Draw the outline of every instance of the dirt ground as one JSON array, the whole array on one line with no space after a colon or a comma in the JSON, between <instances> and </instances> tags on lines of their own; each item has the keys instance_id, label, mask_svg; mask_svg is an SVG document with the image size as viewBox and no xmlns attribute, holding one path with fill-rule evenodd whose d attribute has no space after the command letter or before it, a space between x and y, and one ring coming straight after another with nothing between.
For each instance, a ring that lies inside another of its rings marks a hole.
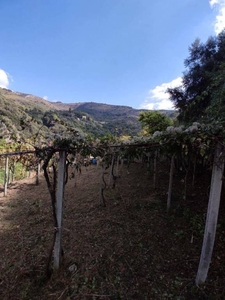
<instances>
[{"instance_id":1,"label":"dirt ground","mask_svg":"<svg viewBox=\"0 0 225 300\"><path fill-rule=\"evenodd\" d=\"M60 270L52 275L51 280L46 278L46 264L53 238L54 229L50 197L45 180L41 178L39 187L35 185L35 177L10 184L7 197L3 197L3 189L0 190L0 251L1 255L0 272L0 299L59 299L85 299L141 299L225 299L224 277L225 273L225 255L223 250L225 238L225 222L221 211L215 248L207 282L203 287L195 287L194 282L200 257L205 217L207 206L209 181L200 179L195 190L188 189L188 198L184 202L182 194L183 184L181 178L175 178L173 198L173 205L170 213L166 214L166 193L168 185L168 169L164 170L162 165L157 181L157 188L153 190L153 176L144 164L132 163L129 168L125 165L121 170L114 190L111 186L104 191L106 207L102 206L100 194L101 180L101 168L94 165L82 169L82 173L69 180L65 189L63 229L63 240L64 257Z\"/></svg>"}]
</instances>

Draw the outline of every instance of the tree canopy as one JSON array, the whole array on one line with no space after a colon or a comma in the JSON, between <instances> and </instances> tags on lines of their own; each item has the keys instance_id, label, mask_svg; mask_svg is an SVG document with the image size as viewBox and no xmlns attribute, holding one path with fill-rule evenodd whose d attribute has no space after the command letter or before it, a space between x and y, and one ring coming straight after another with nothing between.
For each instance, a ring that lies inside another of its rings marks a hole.
<instances>
[{"instance_id":1,"label":"tree canopy","mask_svg":"<svg viewBox=\"0 0 225 300\"><path fill-rule=\"evenodd\" d=\"M195 121L208 120L213 118L222 117L221 113L225 111L225 86L224 82L225 74L225 30L215 37L210 37L204 44L197 38L189 48L189 57L184 62L186 69L183 74L182 81L182 86L166 90L170 94L170 98L174 103L179 112L178 119L183 122L188 123Z\"/></svg>"},{"instance_id":2,"label":"tree canopy","mask_svg":"<svg viewBox=\"0 0 225 300\"><path fill-rule=\"evenodd\" d=\"M171 119L164 114L160 113L156 111L148 111L146 112L141 112L139 116L139 120L141 123L142 127L146 133L151 135L156 131L164 131L168 126L172 125L172 123Z\"/></svg>"}]
</instances>

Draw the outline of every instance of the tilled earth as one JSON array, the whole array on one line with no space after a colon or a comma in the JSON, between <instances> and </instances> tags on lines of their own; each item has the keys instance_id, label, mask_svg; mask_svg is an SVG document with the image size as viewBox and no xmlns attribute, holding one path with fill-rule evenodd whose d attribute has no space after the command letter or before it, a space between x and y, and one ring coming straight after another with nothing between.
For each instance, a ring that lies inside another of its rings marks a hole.
<instances>
[{"instance_id":1,"label":"tilled earth","mask_svg":"<svg viewBox=\"0 0 225 300\"><path fill-rule=\"evenodd\" d=\"M111 186L103 191L107 207L102 206L101 192L101 168L94 165L82 169L81 174L77 173L68 182L65 191L62 244L63 242L64 256L60 270L54 273L50 279L46 279L46 264L52 244L54 229L50 197L45 180L41 178L39 186L35 186L35 178L29 178L10 185L7 197L3 197L3 190L0 191L0 251L1 255L0 274L0 299L72 299L169 299L225 299L224 272L225 257L224 253L225 227L221 212L214 254L206 285L197 288L194 283L200 257L208 193L197 184L196 190L189 190L187 200L183 201L182 190L182 180L175 178L172 208L170 214L166 213L166 193L168 185L168 169L158 172L156 189L153 189L153 176L144 164L133 163L122 168L114 189ZM107 173L104 180L108 183Z\"/></svg>"}]
</instances>

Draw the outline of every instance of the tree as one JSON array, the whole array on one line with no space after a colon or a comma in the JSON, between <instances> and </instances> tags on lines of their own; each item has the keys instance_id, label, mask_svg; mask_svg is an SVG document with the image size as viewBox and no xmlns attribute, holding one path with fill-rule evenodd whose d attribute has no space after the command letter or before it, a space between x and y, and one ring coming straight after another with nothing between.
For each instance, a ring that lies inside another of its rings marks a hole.
<instances>
[{"instance_id":1,"label":"tree","mask_svg":"<svg viewBox=\"0 0 225 300\"><path fill-rule=\"evenodd\" d=\"M225 62L220 65L220 66L217 72L216 71L216 76L213 77L212 80L211 86L213 87L211 97L211 102L209 106L206 109L205 113L209 121L215 120L219 122L224 122L225 120Z\"/></svg>"},{"instance_id":2,"label":"tree","mask_svg":"<svg viewBox=\"0 0 225 300\"><path fill-rule=\"evenodd\" d=\"M170 98L174 103L179 112L178 119L186 124L195 121L200 121L212 117L212 111L217 112L223 110L225 106L224 91L225 88L224 83L225 67L224 69L225 57L225 29L216 37L210 37L205 44L201 43L199 39L196 39L189 49L189 57L183 62L187 70L183 73L182 86L167 90L170 96Z\"/></svg>"},{"instance_id":3,"label":"tree","mask_svg":"<svg viewBox=\"0 0 225 300\"><path fill-rule=\"evenodd\" d=\"M139 120L141 123L142 127L146 133L151 135L156 131L164 131L168 126L172 125L172 120L164 114L162 114L156 111L150 111L146 112L141 112L139 116Z\"/></svg>"}]
</instances>

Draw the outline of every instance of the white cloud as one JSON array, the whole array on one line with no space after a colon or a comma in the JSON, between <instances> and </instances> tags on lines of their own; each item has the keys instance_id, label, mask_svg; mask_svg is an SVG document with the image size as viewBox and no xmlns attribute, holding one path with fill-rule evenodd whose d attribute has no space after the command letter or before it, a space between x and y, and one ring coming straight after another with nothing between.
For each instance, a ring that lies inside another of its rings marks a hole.
<instances>
[{"instance_id":1,"label":"white cloud","mask_svg":"<svg viewBox=\"0 0 225 300\"><path fill-rule=\"evenodd\" d=\"M213 9L215 6L216 13L217 11L216 19L214 25L214 29L216 34L219 34L225 27L225 0L209 0L210 5Z\"/></svg>"},{"instance_id":2,"label":"white cloud","mask_svg":"<svg viewBox=\"0 0 225 300\"><path fill-rule=\"evenodd\" d=\"M45 100L48 100L48 96L43 96L44 101Z\"/></svg>"},{"instance_id":3,"label":"white cloud","mask_svg":"<svg viewBox=\"0 0 225 300\"><path fill-rule=\"evenodd\" d=\"M55 100L50 100L52 101L48 100L48 101L53 102L62 102L58 100L53 99Z\"/></svg>"},{"instance_id":4,"label":"white cloud","mask_svg":"<svg viewBox=\"0 0 225 300\"><path fill-rule=\"evenodd\" d=\"M2 69L0 69L0 87L4 88L8 88L9 84L9 74L8 74Z\"/></svg>"},{"instance_id":5,"label":"white cloud","mask_svg":"<svg viewBox=\"0 0 225 300\"><path fill-rule=\"evenodd\" d=\"M148 92L148 95L145 100L140 106L140 108L153 110L164 109L174 109L173 103L169 100L169 95L165 91L169 88L174 88L182 85L182 79L183 78L179 77L175 79L168 83L164 83L152 89Z\"/></svg>"},{"instance_id":6,"label":"white cloud","mask_svg":"<svg viewBox=\"0 0 225 300\"><path fill-rule=\"evenodd\" d=\"M219 3L219 0L210 0L209 3L210 1L210 6L214 6L214 5Z\"/></svg>"}]
</instances>

